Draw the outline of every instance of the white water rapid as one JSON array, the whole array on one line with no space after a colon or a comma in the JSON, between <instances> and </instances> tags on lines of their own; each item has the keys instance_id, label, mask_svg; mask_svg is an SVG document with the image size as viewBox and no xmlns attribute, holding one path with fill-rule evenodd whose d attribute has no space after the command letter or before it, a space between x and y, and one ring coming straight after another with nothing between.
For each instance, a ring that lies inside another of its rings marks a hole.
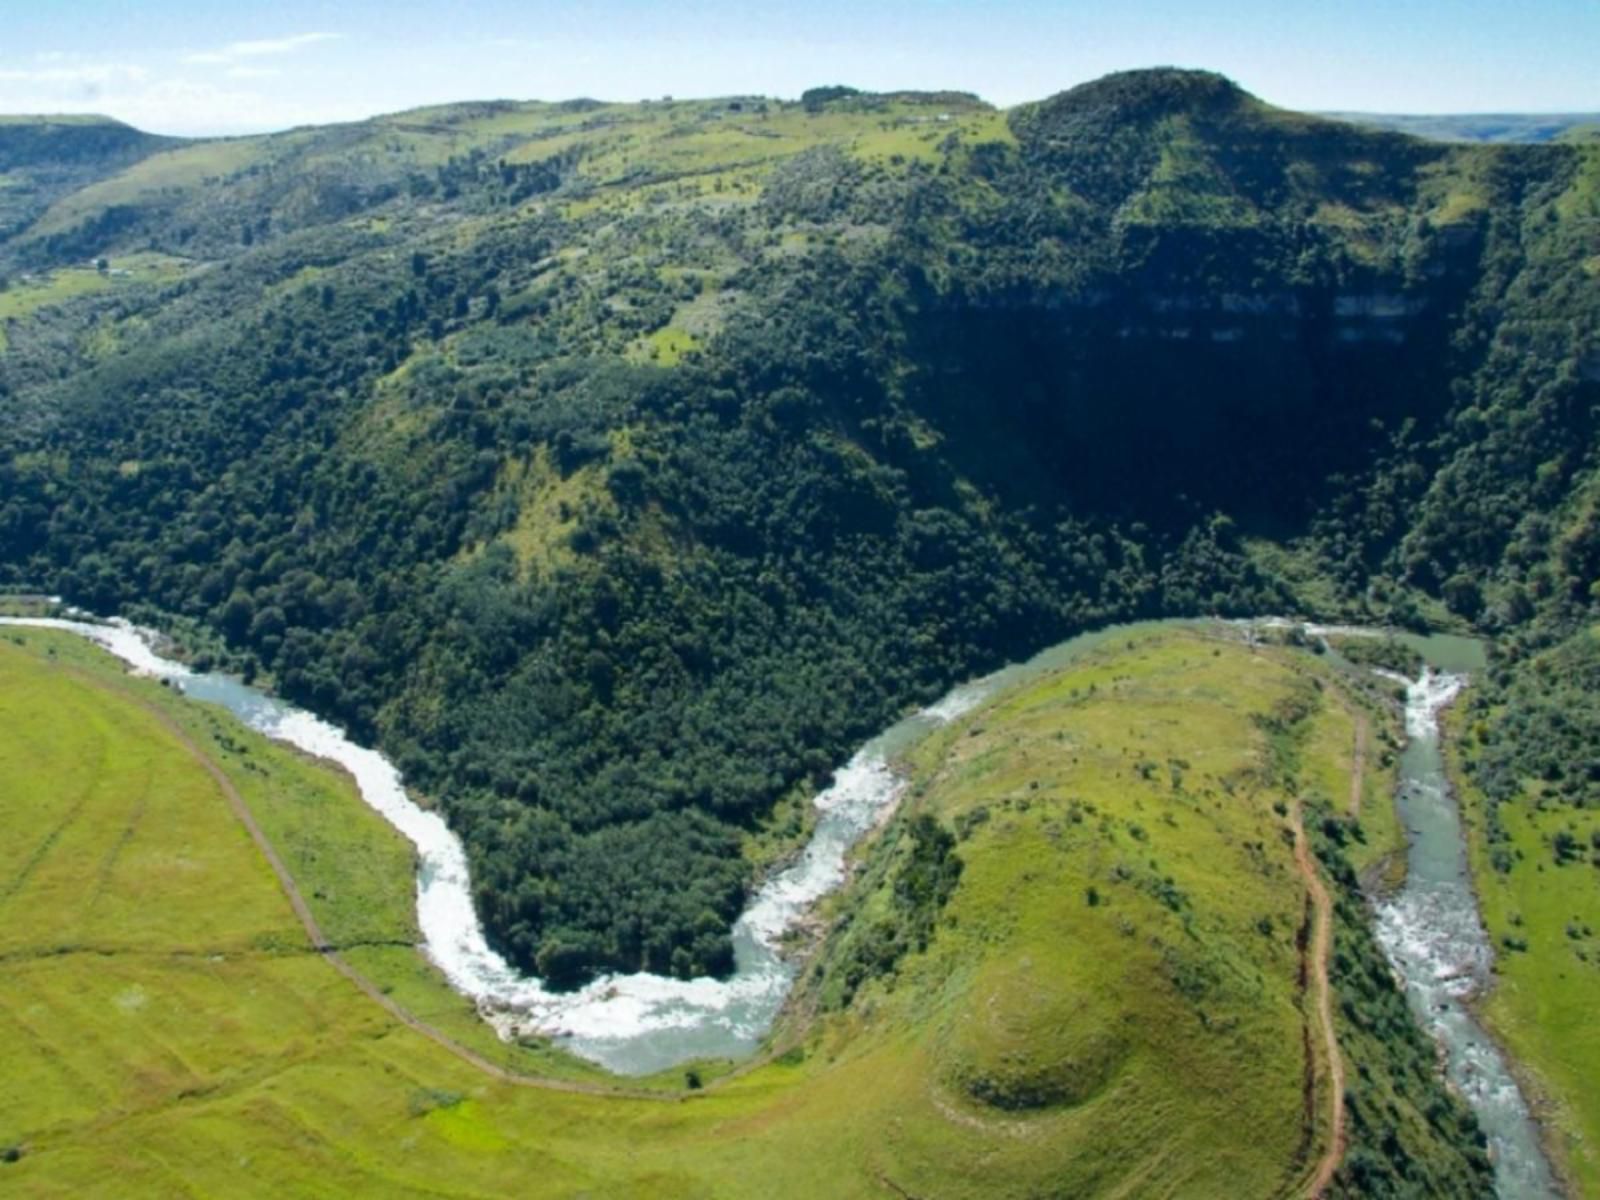
<instances>
[{"instance_id":1,"label":"white water rapid","mask_svg":"<svg viewBox=\"0 0 1600 1200\"><path fill-rule=\"evenodd\" d=\"M1448 1076L1474 1109L1489 1143L1499 1200L1549 1200L1559 1194L1528 1106L1501 1050L1478 1023L1469 1005L1490 986L1493 954L1479 914L1468 866L1461 816L1446 780L1440 746L1440 715L1464 687L1465 677L1424 669L1416 681L1388 672L1379 673L1406 688L1405 712L1408 741L1402 760L1398 808L1409 835L1407 877L1401 891L1377 905L1376 936L1403 980L1414 1015L1444 1051Z\"/></svg>"}]
</instances>

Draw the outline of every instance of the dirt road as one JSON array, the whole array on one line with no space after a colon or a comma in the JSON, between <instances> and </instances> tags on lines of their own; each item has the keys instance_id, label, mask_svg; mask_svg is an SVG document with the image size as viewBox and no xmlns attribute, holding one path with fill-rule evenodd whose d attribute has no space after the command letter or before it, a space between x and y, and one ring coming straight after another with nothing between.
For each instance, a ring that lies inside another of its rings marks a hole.
<instances>
[{"instance_id":1,"label":"dirt road","mask_svg":"<svg viewBox=\"0 0 1600 1200\"><path fill-rule=\"evenodd\" d=\"M1328 974L1332 940L1332 901L1315 865L1304 828L1301 807L1297 801L1293 809L1294 855L1297 868L1304 881L1313 906L1314 924L1310 947L1310 978L1314 989L1329 1073L1329 1137L1327 1147L1311 1175L1306 1194L1311 1197L1322 1197L1342 1161L1346 1146L1344 1099L1345 1085L1344 1068L1334 1027L1332 992Z\"/></svg>"},{"instance_id":2,"label":"dirt road","mask_svg":"<svg viewBox=\"0 0 1600 1200\"><path fill-rule=\"evenodd\" d=\"M1349 806L1349 815L1354 818L1359 818L1362 809L1363 795L1363 787L1369 726L1369 721L1365 713L1357 711L1352 714L1355 722L1354 744L1352 758Z\"/></svg>"}]
</instances>

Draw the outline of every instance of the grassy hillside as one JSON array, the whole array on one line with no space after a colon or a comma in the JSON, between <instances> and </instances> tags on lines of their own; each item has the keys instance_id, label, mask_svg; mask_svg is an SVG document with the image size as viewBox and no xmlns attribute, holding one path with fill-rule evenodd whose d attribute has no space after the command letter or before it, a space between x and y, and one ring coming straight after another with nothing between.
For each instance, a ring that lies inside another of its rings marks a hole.
<instances>
[{"instance_id":1,"label":"grassy hillside","mask_svg":"<svg viewBox=\"0 0 1600 1200\"><path fill-rule=\"evenodd\" d=\"M1600 639L1587 630L1568 643L1533 657L1526 685L1490 689L1452 715L1449 746L1456 785L1470 819L1472 865L1484 919L1498 955L1496 987L1484 1006L1484 1017L1512 1053L1535 1100L1554 1156L1582 1195L1600 1193L1600 1041L1591 1019L1600 981L1600 828L1592 804L1595 709L1591 673L1600 649Z\"/></svg>"},{"instance_id":2,"label":"grassy hillside","mask_svg":"<svg viewBox=\"0 0 1600 1200\"><path fill-rule=\"evenodd\" d=\"M678 198L700 198L737 208L755 198L772 167L808 149L834 145L863 163L938 162L937 145L949 137L977 141L1008 138L1002 115L970 96L945 93L908 93L835 103L825 108L751 97L636 104L506 102L457 104L404 112L361 122L264 136L192 141L150 138L147 155L74 188L17 230L0 229L0 257L33 264L66 255L145 244L188 257L220 257L321 225L334 225L368 211L412 234L425 230L438 210L479 217L560 189L574 213L640 211L648 187L670 184ZM8 144L0 126L0 167L37 147Z\"/></svg>"},{"instance_id":3,"label":"grassy hillside","mask_svg":"<svg viewBox=\"0 0 1600 1200\"><path fill-rule=\"evenodd\" d=\"M145 157L175 143L174 139L147 134L108 118L93 116L46 115L32 116L0 116L0 245L35 222L54 202L102 179L124 171Z\"/></svg>"},{"instance_id":4,"label":"grassy hillside","mask_svg":"<svg viewBox=\"0 0 1600 1200\"><path fill-rule=\"evenodd\" d=\"M513 960L568 983L608 967L720 971L777 803L817 785L855 741L953 682L1110 619L1311 609L1324 615L1565 634L1595 606L1594 514L1599 151L1580 146L1447 146L1283 111L1206 72L1154 71L1115 75L1003 114L960 94L818 92L790 104L750 97L648 104L467 104L261 138L170 147L66 196L0 247L0 272L17 273L0 370L0 578L182 629L195 651L250 672L384 748L440 804L470 849L490 937ZM151 278L83 279L70 266L160 254ZM617 896L636 885L651 936Z\"/></svg>"},{"instance_id":5,"label":"grassy hillside","mask_svg":"<svg viewBox=\"0 0 1600 1200\"><path fill-rule=\"evenodd\" d=\"M1311 663L1184 633L1142 634L999 698L916 751L914 798L868 852L776 1062L691 1094L670 1078L660 1100L514 1086L481 1072L381 1009L309 948L281 889L197 755L221 765L279 851L333 942L401 1005L431 1018L446 1006L442 982L417 966L383 972L410 951L408 855L341 780L148 683L124 679L96 652L62 637L9 630L0 644L0 761L20 786L7 789L6 944L0 1003L14 1086L0 1104L0 1143L16 1148L0 1171L28 1194L208 1194L565 1195L962 1196L1295 1194L1328 1145L1328 1082L1296 936L1308 916L1305 882L1294 866L1289 802L1335 813L1349 793L1348 715L1336 679ZM1424 1051L1413 1063L1402 1033L1375 1040L1358 1023L1372 1002L1353 977L1371 946L1341 947L1337 1035L1354 1083L1349 1106L1380 1105L1395 1131L1370 1196L1405 1178L1435 1194L1462 1194L1483 1179ZM840 967L888 905L937 894L921 945L859 977L848 1002L839 997ZM936 854L953 886L919 891L906 850L926 827L950 831ZM584 1085L595 1078L548 1052L505 1049L505 1064ZM1367 1153L1356 1116L1346 1173ZM455 1035L472 1038L459 1000Z\"/></svg>"}]
</instances>

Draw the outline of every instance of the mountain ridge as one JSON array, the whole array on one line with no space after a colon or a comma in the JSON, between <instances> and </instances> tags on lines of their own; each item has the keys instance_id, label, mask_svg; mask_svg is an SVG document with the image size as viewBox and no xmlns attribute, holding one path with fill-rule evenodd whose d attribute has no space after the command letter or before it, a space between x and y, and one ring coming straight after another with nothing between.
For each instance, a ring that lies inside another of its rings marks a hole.
<instances>
[{"instance_id":1,"label":"mountain ridge","mask_svg":"<svg viewBox=\"0 0 1600 1200\"><path fill-rule=\"evenodd\" d=\"M490 937L514 962L566 983L612 968L696 974L727 966L727 929L759 864L796 837L801 799L857 741L908 704L1088 626L1126 617L1286 610L1557 638L1592 610L1593 339L1597 155L1581 146L1454 147L1275 110L1210 72L1120 74L1005 113L838 94L817 104L729 101L474 108L450 123L366 124L169 149L60 197L31 228L0 243L0 270L41 276L0 294L8 348L0 367L0 570L101 611L139 612L382 745L464 836Z\"/></svg>"}]
</instances>

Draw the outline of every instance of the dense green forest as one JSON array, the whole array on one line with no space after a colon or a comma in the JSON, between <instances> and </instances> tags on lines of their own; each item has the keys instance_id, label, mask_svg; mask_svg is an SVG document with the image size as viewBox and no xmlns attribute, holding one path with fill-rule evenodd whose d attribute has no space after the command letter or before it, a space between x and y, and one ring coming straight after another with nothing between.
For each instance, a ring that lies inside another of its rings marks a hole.
<instances>
[{"instance_id":1,"label":"dense green forest","mask_svg":"<svg viewBox=\"0 0 1600 1200\"><path fill-rule=\"evenodd\" d=\"M781 797L820 785L853 745L908 705L1077 630L1122 617L1301 610L1327 617L1479 627L1508 640L1490 723L1527 721L1519 666L1593 619L1600 557L1593 408L1600 400L1600 147L1446 145L1277 110L1206 72L1154 71L1114 76L1002 113L964 94L816 91L794 104L748 97L686 102L461 105L255 139L178 144L97 125L0 125L0 177L31 198L0 236L0 583L53 590L96 611L140 614L384 747L465 838L489 935L515 961L568 984L608 968L719 972L754 868L748 848ZM39 144L71 145L69 173L40 171ZM1495 759L1508 778L1539 764Z\"/></svg>"}]
</instances>

